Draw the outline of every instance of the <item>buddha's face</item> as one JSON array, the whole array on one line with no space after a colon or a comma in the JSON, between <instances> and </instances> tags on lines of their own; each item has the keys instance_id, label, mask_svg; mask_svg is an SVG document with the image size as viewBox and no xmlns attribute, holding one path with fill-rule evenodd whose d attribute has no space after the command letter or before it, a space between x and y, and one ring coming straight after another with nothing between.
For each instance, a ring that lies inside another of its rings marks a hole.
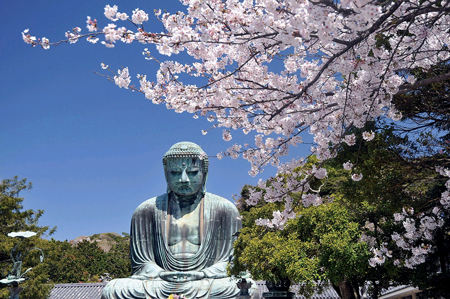
<instances>
[{"instance_id":1,"label":"buddha's face","mask_svg":"<svg viewBox=\"0 0 450 299\"><path fill-rule=\"evenodd\" d=\"M167 160L166 171L166 179L170 190L176 194L181 197L194 195L201 191L204 184L204 170L203 163L200 159L196 158L173 158Z\"/></svg>"}]
</instances>

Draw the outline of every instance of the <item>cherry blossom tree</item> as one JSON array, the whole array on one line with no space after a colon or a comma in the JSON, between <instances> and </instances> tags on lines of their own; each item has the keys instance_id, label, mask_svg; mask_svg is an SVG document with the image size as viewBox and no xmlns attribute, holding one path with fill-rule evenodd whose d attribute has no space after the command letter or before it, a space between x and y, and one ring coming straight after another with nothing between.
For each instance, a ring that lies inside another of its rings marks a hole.
<instances>
[{"instance_id":1,"label":"cherry blossom tree","mask_svg":"<svg viewBox=\"0 0 450 299\"><path fill-rule=\"evenodd\" d=\"M268 183L261 181L259 185L264 191L253 191L248 201L251 205L263 199L269 202L282 201L285 205L284 211L274 211L274 219L259 219L259 224L282 229L288 219L296 217L293 207L302 203L306 206L322 202L316 191L308 185L312 178L324 178L328 175L320 162L334 157L342 144L354 145L357 136L349 132L352 127L363 128L366 122L382 116L398 122L402 117L392 103L393 96L450 78L449 73L417 81L410 71L418 68L427 69L450 60L450 15L450 2L443 0L380 1L360 0L180 0L186 7L186 11L173 14L156 10L155 15L163 24L164 32L155 32L143 25L150 18L143 10L135 9L131 16L119 11L117 6L106 6L104 13L111 23L101 26L97 20L87 17L87 34L77 27L66 33L66 39L55 42L33 36L26 30L21 34L26 43L46 49L61 43L74 43L83 37L93 44L99 41L107 47L114 47L116 42L154 44L158 52L169 57L184 51L192 58L192 63L170 60L158 61L146 47L144 57L160 64L154 81L138 73L136 84L132 82L129 69L124 67L109 77L120 87L139 91L155 104L163 104L176 111L193 113L194 117L203 116L212 122L214 128L223 128L223 140L232 141L232 130L242 130L245 134L254 133L254 144L234 145L218 156L243 157L251 163L249 174L254 176L270 164L278 168L278 175ZM318 165L305 173L293 172L295 168L304 165L304 159L298 158L288 162L282 162L282 157L288 155L290 149L303 143L302 132L313 134L314 142L310 152L320 159ZM439 213L433 213L433 221L424 220L426 229L414 237L421 238L439 222ZM450 192L442 194L442 209L449 209ZM374 138L374 132L364 132L362 136L367 143ZM354 181L364 180L362 174L349 172ZM381 247L377 254L377 262L381 262L386 255ZM349 170L356 161L349 161L342 166ZM302 193L299 200L294 200L289 194ZM449 176L450 170L438 169L441 174Z\"/></svg>"}]
</instances>

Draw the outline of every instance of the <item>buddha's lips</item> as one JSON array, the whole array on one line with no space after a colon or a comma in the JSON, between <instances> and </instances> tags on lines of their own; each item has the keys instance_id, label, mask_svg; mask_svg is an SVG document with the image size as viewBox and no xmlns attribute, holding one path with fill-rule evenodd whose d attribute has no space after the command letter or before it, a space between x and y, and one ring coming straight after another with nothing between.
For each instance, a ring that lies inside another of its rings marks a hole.
<instances>
[{"instance_id":1,"label":"buddha's lips","mask_svg":"<svg viewBox=\"0 0 450 299\"><path fill-rule=\"evenodd\" d=\"M192 186L191 188L190 184L178 184L176 185L177 189L184 190L192 190Z\"/></svg>"}]
</instances>

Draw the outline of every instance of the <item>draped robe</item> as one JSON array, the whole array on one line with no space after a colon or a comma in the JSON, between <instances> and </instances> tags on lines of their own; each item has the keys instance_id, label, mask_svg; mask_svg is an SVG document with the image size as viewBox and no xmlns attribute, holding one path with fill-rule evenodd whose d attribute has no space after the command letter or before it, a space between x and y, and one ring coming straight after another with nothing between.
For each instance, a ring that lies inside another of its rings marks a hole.
<instances>
[{"instance_id":1,"label":"draped robe","mask_svg":"<svg viewBox=\"0 0 450 299\"><path fill-rule=\"evenodd\" d=\"M190 298L235 298L240 293L235 281L226 276L226 268L233 251L233 243L235 239L232 235L241 228L241 223L237 209L231 202L217 195L206 193L200 203L200 235L201 243L198 252L188 257L176 257L169 248L167 237L168 223L171 216L168 212L168 203L169 197L167 193L150 199L142 203L135 211L132 218L130 248L131 252L132 274L131 278L115 279L104 288L102 299L133 299L141 298L164 299L171 294L183 294ZM180 282L169 282L161 279L158 274L162 271L178 272L189 271L203 271L206 278L199 280Z\"/></svg>"}]
</instances>

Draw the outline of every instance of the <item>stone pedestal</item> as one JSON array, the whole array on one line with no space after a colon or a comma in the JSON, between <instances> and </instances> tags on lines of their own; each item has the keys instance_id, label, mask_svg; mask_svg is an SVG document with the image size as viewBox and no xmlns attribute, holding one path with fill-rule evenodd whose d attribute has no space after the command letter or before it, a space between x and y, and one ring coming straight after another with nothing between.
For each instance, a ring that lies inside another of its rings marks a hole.
<instances>
[{"instance_id":1,"label":"stone pedestal","mask_svg":"<svg viewBox=\"0 0 450 299\"><path fill-rule=\"evenodd\" d=\"M283 279L276 282L270 281L266 281L266 285L269 291L262 294L264 298L269 299L279 299L294 298L294 294L293 292L289 292L290 285L291 283L289 279Z\"/></svg>"},{"instance_id":2,"label":"stone pedestal","mask_svg":"<svg viewBox=\"0 0 450 299\"><path fill-rule=\"evenodd\" d=\"M279 299L294 298L294 294L295 295L293 292L285 291L271 291L263 293L263 298L269 299Z\"/></svg>"},{"instance_id":3,"label":"stone pedestal","mask_svg":"<svg viewBox=\"0 0 450 299\"><path fill-rule=\"evenodd\" d=\"M23 288L16 286L12 286L14 287L9 288L10 293L10 297L8 298L13 299L19 299L19 294L23 289Z\"/></svg>"},{"instance_id":4,"label":"stone pedestal","mask_svg":"<svg viewBox=\"0 0 450 299\"><path fill-rule=\"evenodd\" d=\"M250 298L249 293L249 289L251 288L252 284L251 282L247 282L245 278L242 278L236 283L238 288L240 289L240 293L238 299L245 299Z\"/></svg>"}]
</instances>

